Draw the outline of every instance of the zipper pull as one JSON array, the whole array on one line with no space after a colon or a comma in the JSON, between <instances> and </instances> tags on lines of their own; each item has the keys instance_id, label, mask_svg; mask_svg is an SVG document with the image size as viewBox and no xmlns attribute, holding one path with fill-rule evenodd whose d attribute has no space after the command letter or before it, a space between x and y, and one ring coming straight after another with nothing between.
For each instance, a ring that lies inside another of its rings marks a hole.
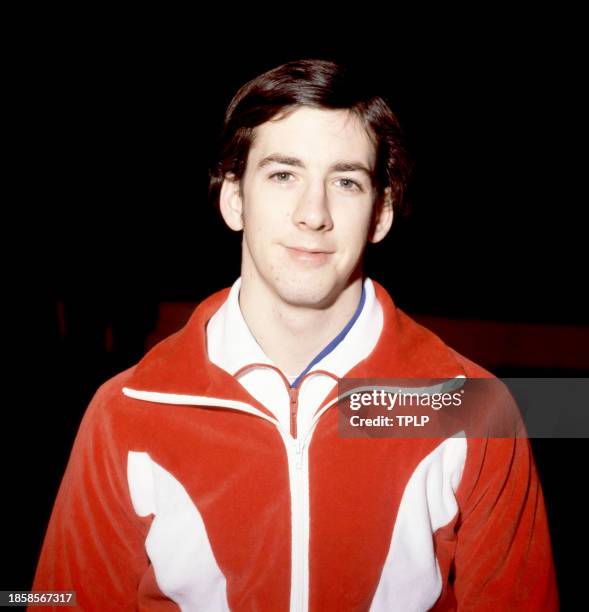
<instances>
[{"instance_id":1,"label":"zipper pull","mask_svg":"<svg viewBox=\"0 0 589 612\"><path fill-rule=\"evenodd\" d=\"M295 462L295 466L298 470L302 468L303 450L303 444L300 438L294 440L296 457Z\"/></svg>"}]
</instances>

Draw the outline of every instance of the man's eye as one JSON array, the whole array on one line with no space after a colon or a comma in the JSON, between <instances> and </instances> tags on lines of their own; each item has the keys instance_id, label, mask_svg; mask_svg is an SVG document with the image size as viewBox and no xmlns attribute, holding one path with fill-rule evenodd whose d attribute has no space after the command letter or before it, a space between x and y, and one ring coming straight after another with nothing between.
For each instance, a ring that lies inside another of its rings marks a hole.
<instances>
[{"instance_id":1,"label":"man's eye","mask_svg":"<svg viewBox=\"0 0 589 612\"><path fill-rule=\"evenodd\" d=\"M347 178L340 178L342 179L338 179L338 181L342 187L346 190L357 190L355 189L361 190L361 185L355 181L351 179Z\"/></svg>"},{"instance_id":2,"label":"man's eye","mask_svg":"<svg viewBox=\"0 0 589 612\"><path fill-rule=\"evenodd\" d=\"M289 182L289 177L293 176L292 175L292 174L288 172L278 172L271 175L270 178L275 180L275 181L284 183Z\"/></svg>"}]
</instances>

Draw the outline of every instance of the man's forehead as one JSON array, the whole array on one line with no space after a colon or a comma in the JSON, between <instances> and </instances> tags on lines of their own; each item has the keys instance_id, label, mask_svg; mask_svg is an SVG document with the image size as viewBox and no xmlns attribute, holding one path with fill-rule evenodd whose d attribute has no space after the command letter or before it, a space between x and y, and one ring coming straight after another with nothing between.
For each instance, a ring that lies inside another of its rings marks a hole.
<instances>
[{"instance_id":1,"label":"man's forehead","mask_svg":"<svg viewBox=\"0 0 589 612\"><path fill-rule=\"evenodd\" d=\"M282 155L304 160L331 163L337 160L345 160L358 163L372 168L374 164L375 147L364 126L357 116L346 110L329 110L303 107L295 110L285 116L279 116L255 128L253 142L250 151L250 161L258 162L266 157L271 157L278 153Z\"/></svg>"}]
</instances>

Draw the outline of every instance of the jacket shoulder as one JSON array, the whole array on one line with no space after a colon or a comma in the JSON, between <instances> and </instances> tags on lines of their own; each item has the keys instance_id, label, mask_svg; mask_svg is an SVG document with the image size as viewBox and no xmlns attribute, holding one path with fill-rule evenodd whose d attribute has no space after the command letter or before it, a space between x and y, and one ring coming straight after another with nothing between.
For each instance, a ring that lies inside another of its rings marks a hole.
<instances>
[{"instance_id":1,"label":"jacket shoulder","mask_svg":"<svg viewBox=\"0 0 589 612\"><path fill-rule=\"evenodd\" d=\"M100 432L105 433L107 429L113 433L119 428L118 434L122 425L127 422L130 407L127 396L123 393L123 389L131 378L137 366L135 365L114 375L99 386L86 408L78 431L78 435Z\"/></svg>"},{"instance_id":2,"label":"jacket shoulder","mask_svg":"<svg viewBox=\"0 0 589 612\"><path fill-rule=\"evenodd\" d=\"M137 367L137 363L127 369L116 374L101 384L97 389L91 402L100 402L112 400L123 396L123 389L131 379Z\"/></svg>"}]
</instances>

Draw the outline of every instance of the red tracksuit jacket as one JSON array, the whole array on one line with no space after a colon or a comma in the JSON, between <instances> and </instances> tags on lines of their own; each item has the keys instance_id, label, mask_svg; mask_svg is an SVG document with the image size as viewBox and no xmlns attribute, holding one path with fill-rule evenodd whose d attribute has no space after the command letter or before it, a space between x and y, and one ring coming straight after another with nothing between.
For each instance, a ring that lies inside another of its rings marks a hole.
<instances>
[{"instance_id":1,"label":"red tracksuit jacket","mask_svg":"<svg viewBox=\"0 0 589 612\"><path fill-rule=\"evenodd\" d=\"M184 328L152 349L136 366L112 378L99 389L84 416L52 514L34 582L33 590L76 590L78 606L86 610L258 610L263 611L458 610L557 610L558 598L543 496L527 438L459 438L437 439L345 439L339 433L335 390L325 399L307 436L282 430L270 410L255 400L234 378L207 359L205 324L228 296L225 289L200 304ZM376 294L384 313L384 328L372 353L347 374L356 378L486 378L491 375L445 345L440 339L397 309L384 289L375 283Z\"/></svg>"}]
</instances>

